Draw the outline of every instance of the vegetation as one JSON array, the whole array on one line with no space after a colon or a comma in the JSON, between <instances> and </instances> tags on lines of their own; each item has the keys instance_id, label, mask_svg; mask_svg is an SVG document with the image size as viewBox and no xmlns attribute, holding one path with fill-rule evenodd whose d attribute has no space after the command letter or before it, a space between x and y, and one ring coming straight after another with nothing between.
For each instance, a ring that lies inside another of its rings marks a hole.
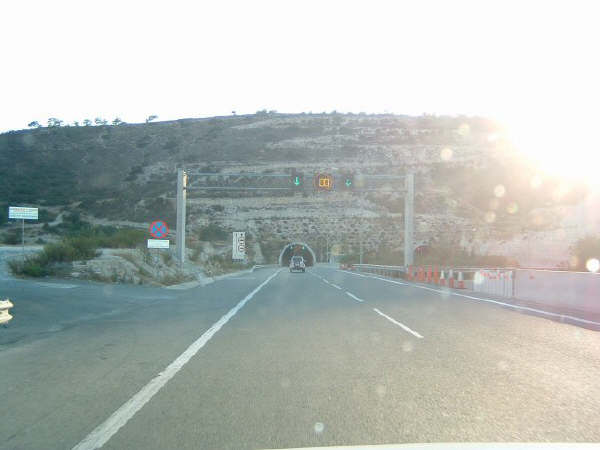
<instances>
[{"instance_id":1,"label":"vegetation","mask_svg":"<svg viewBox=\"0 0 600 450\"><path fill-rule=\"evenodd\" d=\"M89 237L74 237L72 238L67 238L58 243L53 243L45 245L42 251L36 255L26 258L24 262L17 260L13 260L9 262L9 266L14 274L35 277L45 276L55 274L57 269L56 265L62 263L69 263L79 260L88 260L98 255L98 248L94 239Z\"/></svg>"},{"instance_id":2,"label":"vegetation","mask_svg":"<svg viewBox=\"0 0 600 450\"><path fill-rule=\"evenodd\" d=\"M143 245L147 237L145 230L92 225L88 222L82 220L78 214L65 215L63 223L54 227L46 226L46 231L64 236L60 242L46 244L39 254L26 258L25 263L16 260L10 263L11 270L17 275L36 276L43 276L55 274L57 265L82 260L87 260L97 256L99 248L135 248ZM20 235L17 229L5 236L5 243L20 243Z\"/></svg>"},{"instance_id":3,"label":"vegetation","mask_svg":"<svg viewBox=\"0 0 600 450\"><path fill-rule=\"evenodd\" d=\"M264 258L266 263L270 264L277 263L280 253L283 248L289 242L275 237L264 236L260 238L259 244L261 248L261 252Z\"/></svg>"},{"instance_id":4,"label":"vegetation","mask_svg":"<svg viewBox=\"0 0 600 450\"><path fill-rule=\"evenodd\" d=\"M209 276L214 276L246 269L253 266L252 262L245 263L232 260L232 253L230 251L222 255L213 255L209 257L206 265L205 266L205 270Z\"/></svg>"},{"instance_id":5,"label":"vegetation","mask_svg":"<svg viewBox=\"0 0 600 450\"><path fill-rule=\"evenodd\" d=\"M22 241L21 231L16 229L13 229L6 233L3 240L3 243L7 245L16 245L21 243Z\"/></svg>"},{"instance_id":6,"label":"vegetation","mask_svg":"<svg viewBox=\"0 0 600 450\"><path fill-rule=\"evenodd\" d=\"M230 233L231 232L216 224L212 223L202 228L198 231L198 240L203 241L212 241L210 242L219 241L227 241L230 237Z\"/></svg>"}]
</instances>

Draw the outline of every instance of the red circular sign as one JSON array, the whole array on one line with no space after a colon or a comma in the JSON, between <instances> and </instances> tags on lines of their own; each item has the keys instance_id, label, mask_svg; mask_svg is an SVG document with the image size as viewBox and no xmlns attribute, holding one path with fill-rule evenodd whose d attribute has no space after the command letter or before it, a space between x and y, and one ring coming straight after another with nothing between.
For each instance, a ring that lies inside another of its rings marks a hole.
<instances>
[{"instance_id":1,"label":"red circular sign","mask_svg":"<svg viewBox=\"0 0 600 450\"><path fill-rule=\"evenodd\" d=\"M169 233L169 229L166 222L162 220L157 220L152 222L149 228L149 231L152 236L157 239L162 239L166 237Z\"/></svg>"}]
</instances>

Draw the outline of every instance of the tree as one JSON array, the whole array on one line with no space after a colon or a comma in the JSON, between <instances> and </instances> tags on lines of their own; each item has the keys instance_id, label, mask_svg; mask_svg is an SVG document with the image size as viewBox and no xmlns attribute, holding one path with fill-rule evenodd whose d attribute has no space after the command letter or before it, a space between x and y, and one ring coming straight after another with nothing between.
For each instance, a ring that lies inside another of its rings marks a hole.
<instances>
[{"instance_id":1,"label":"tree","mask_svg":"<svg viewBox=\"0 0 600 450\"><path fill-rule=\"evenodd\" d=\"M112 125L117 126L122 125L126 122L124 122L118 117L117 117L112 121Z\"/></svg>"},{"instance_id":2,"label":"tree","mask_svg":"<svg viewBox=\"0 0 600 450\"><path fill-rule=\"evenodd\" d=\"M38 121L33 121L28 124L28 127L33 128L40 128L41 126Z\"/></svg>"},{"instance_id":3,"label":"tree","mask_svg":"<svg viewBox=\"0 0 600 450\"><path fill-rule=\"evenodd\" d=\"M234 110L232 111L232 115L236 116L234 115L236 115L236 111Z\"/></svg>"},{"instance_id":4,"label":"tree","mask_svg":"<svg viewBox=\"0 0 600 450\"><path fill-rule=\"evenodd\" d=\"M59 119L53 117L48 119L48 127L59 127L62 125L63 121Z\"/></svg>"},{"instance_id":5,"label":"tree","mask_svg":"<svg viewBox=\"0 0 600 450\"><path fill-rule=\"evenodd\" d=\"M158 116L156 115L151 115L146 119L146 123L149 123L158 118Z\"/></svg>"},{"instance_id":6,"label":"tree","mask_svg":"<svg viewBox=\"0 0 600 450\"><path fill-rule=\"evenodd\" d=\"M92 121L89 119L84 119L83 124L85 126L90 126L92 125Z\"/></svg>"},{"instance_id":7,"label":"tree","mask_svg":"<svg viewBox=\"0 0 600 450\"><path fill-rule=\"evenodd\" d=\"M73 124L74 125L72 126L79 127L79 123L78 121L74 121Z\"/></svg>"},{"instance_id":8,"label":"tree","mask_svg":"<svg viewBox=\"0 0 600 450\"><path fill-rule=\"evenodd\" d=\"M97 125L107 125L108 121L99 117L98 117L94 119L94 123Z\"/></svg>"}]
</instances>

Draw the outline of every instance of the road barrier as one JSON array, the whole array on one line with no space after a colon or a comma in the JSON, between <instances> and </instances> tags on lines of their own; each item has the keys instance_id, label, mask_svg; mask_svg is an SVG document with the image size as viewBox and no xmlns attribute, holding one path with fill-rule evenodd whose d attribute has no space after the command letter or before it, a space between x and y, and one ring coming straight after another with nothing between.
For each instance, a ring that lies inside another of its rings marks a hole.
<instances>
[{"instance_id":1,"label":"road barrier","mask_svg":"<svg viewBox=\"0 0 600 450\"><path fill-rule=\"evenodd\" d=\"M0 325L6 325L13 317L9 312L10 309L14 307L13 303L8 299L0 301Z\"/></svg>"},{"instance_id":2,"label":"road barrier","mask_svg":"<svg viewBox=\"0 0 600 450\"><path fill-rule=\"evenodd\" d=\"M565 308L570 310L591 312L600 314L600 274L596 273L522 269L514 269L515 278L514 297L521 299L545 304L559 308Z\"/></svg>"},{"instance_id":3,"label":"road barrier","mask_svg":"<svg viewBox=\"0 0 600 450\"><path fill-rule=\"evenodd\" d=\"M353 264L353 270L387 276L402 277L411 281L434 284L451 288L466 289L503 298L521 300L566 311L600 314L600 274L584 272L574 272L539 269L504 268L478 268L460 267L448 268L433 266L390 266L363 264Z\"/></svg>"}]
</instances>

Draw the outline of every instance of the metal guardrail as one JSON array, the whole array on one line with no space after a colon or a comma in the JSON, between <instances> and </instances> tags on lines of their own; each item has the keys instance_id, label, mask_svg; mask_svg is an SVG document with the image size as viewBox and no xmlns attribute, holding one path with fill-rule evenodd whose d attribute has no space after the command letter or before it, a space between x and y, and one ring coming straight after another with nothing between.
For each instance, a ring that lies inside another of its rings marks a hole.
<instances>
[{"instance_id":1,"label":"metal guardrail","mask_svg":"<svg viewBox=\"0 0 600 450\"><path fill-rule=\"evenodd\" d=\"M351 264L349 268L355 268L359 271L368 273L372 273L384 276L399 278L403 276L406 272L406 268L403 266L381 265L363 264Z\"/></svg>"},{"instance_id":2,"label":"metal guardrail","mask_svg":"<svg viewBox=\"0 0 600 450\"><path fill-rule=\"evenodd\" d=\"M352 268L359 271L375 273L386 276L400 276L419 283L426 283L453 288L464 289L508 299L514 299L546 306L571 313L600 315L600 303L598 295L600 291L600 274L597 273L525 268L490 268L427 266L391 266L364 264L353 264Z\"/></svg>"}]
</instances>

